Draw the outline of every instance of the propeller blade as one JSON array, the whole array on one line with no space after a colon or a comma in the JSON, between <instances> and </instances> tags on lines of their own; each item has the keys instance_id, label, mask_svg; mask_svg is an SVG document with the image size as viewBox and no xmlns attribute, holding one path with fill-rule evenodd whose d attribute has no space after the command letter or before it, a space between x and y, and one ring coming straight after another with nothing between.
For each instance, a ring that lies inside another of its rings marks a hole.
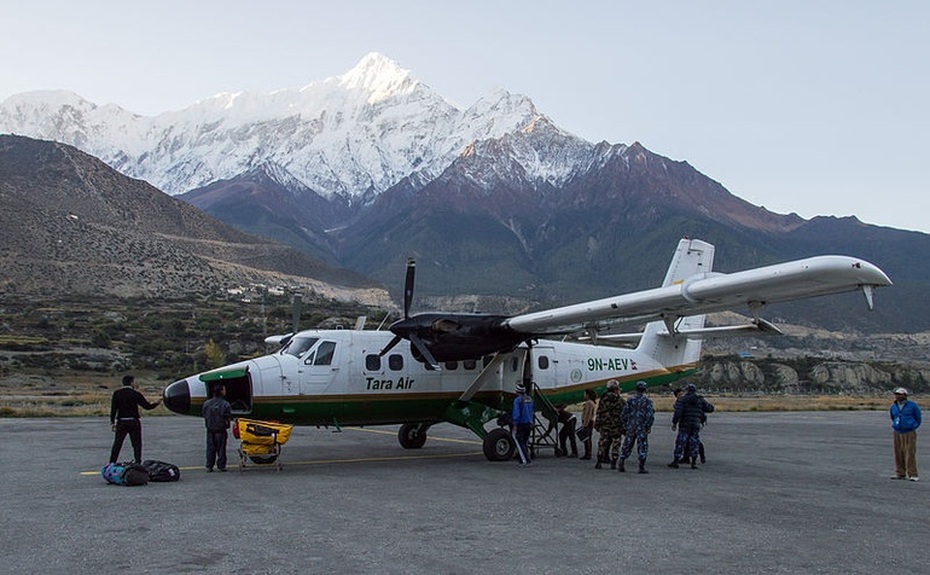
<instances>
[{"instance_id":1,"label":"propeller blade","mask_svg":"<svg viewBox=\"0 0 930 575\"><path fill-rule=\"evenodd\" d=\"M404 318L408 319L413 296L414 283L415 279L415 260L412 258L408 258L407 262L407 266L404 295Z\"/></svg>"},{"instance_id":2,"label":"propeller blade","mask_svg":"<svg viewBox=\"0 0 930 575\"><path fill-rule=\"evenodd\" d=\"M383 356L387 353L400 342L404 338L399 335L395 335L395 337L383 348L379 354L379 356Z\"/></svg>"},{"instance_id":3,"label":"propeller blade","mask_svg":"<svg viewBox=\"0 0 930 575\"><path fill-rule=\"evenodd\" d=\"M430 366L434 369L439 369L439 365L425 344L425 342L417 335L412 333L409 337L410 341L416 346L417 350L421 353L423 358L427 363Z\"/></svg>"}]
</instances>

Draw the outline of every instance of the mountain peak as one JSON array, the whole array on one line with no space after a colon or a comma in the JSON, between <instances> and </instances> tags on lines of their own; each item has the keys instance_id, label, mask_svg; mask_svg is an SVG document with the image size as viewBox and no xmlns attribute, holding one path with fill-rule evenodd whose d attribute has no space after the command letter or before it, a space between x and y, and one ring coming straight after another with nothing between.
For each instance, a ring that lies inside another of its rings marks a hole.
<instances>
[{"instance_id":1,"label":"mountain peak","mask_svg":"<svg viewBox=\"0 0 930 575\"><path fill-rule=\"evenodd\" d=\"M339 77L339 84L346 89L366 91L370 93L368 101L372 103L383 100L395 95L409 93L417 86L418 81L412 77L410 71L402 68L393 60L377 52L372 52L363 57L356 66L346 73Z\"/></svg>"}]
</instances>

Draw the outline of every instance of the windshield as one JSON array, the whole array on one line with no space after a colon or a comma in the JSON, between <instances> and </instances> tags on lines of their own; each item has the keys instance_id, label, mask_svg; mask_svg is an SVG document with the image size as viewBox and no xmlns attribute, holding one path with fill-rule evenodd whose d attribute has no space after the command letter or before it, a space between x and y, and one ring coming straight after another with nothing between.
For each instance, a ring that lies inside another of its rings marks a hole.
<instances>
[{"instance_id":1,"label":"windshield","mask_svg":"<svg viewBox=\"0 0 930 575\"><path fill-rule=\"evenodd\" d=\"M316 343L320 339L316 337L297 336L290 340L286 346L281 350L281 354L286 353L296 357L300 357Z\"/></svg>"}]
</instances>

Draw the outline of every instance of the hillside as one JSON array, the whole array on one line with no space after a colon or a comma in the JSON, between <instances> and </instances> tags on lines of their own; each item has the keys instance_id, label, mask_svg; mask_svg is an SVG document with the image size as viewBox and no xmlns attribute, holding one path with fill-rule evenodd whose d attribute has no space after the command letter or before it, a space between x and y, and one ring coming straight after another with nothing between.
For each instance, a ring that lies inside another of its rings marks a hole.
<instances>
[{"instance_id":1,"label":"hillside","mask_svg":"<svg viewBox=\"0 0 930 575\"><path fill-rule=\"evenodd\" d=\"M121 297L138 296L175 297L187 294L216 294L233 287L259 283L381 304L388 303L385 292L358 274L335 268L287 246L238 231L183 202L170 197L143 181L127 178L96 159L67 145L14 136L0 136L0 288L4 293L22 295L101 294Z\"/></svg>"}]
</instances>

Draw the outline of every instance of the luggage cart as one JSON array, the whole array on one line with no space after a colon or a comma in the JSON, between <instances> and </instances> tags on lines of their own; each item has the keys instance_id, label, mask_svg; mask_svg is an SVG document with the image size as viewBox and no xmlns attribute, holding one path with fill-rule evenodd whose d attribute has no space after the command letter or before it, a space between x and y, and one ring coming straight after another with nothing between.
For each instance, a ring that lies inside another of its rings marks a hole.
<instances>
[{"instance_id":1,"label":"luggage cart","mask_svg":"<svg viewBox=\"0 0 930 575\"><path fill-rule=\"evenodd\" d=\"M289 439L293 426L289 424L239 418L235 421L234 436L241 441L238 447L240 473L249 466L249 462L258 466L268 466L274 464L279 472L283 467L281 460L282 447Z\"/></svg>"}]
</instances>

